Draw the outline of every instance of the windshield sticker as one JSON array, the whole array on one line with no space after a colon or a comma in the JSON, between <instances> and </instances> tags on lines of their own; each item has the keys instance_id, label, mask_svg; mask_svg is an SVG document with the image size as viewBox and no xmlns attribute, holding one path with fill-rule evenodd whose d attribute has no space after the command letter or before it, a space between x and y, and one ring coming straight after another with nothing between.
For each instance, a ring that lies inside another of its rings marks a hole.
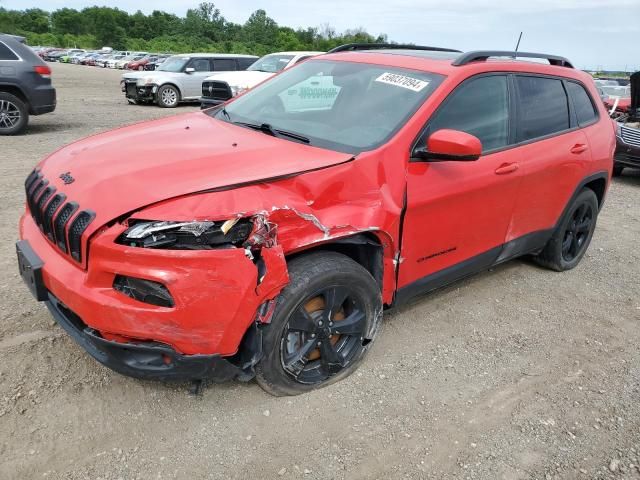
<instances>
[{"instance_id":1,"label":"windshield sticker","mask_svg":"<svg viewBox=\"0 0 640 480\"><path fill-rule=\"evenodd\" d=\"M411 90L415 92L419 92L429 85L429 82L406 76L387 72L379 76L375 81L400 87L405 88Z\"/></svg>"}]
</instances>

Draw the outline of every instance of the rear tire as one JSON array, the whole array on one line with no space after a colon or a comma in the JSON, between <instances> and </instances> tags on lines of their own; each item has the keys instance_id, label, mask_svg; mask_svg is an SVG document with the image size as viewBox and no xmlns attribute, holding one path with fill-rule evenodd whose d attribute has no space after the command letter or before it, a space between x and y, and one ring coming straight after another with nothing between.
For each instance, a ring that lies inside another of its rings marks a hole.
<instances>
[{"instance_id":1,"label":"rear tire","mask_svg":"<svg viewBox=\"0 0 640 480\"><path fill-rule=\"evenodd\" d=\"M598 211L598 200L596 194L590 189L584 188L572 203L561 220L556 230L541 253L534 258L537 263L547 268L558 271L567 271L578 265L588 248L596 226Z\"/></svg>"},{"instance_id":2,"label":"rear tire","mask_svg":"<svg viewBox=\"0 0 640 480\"><path fill-rule=\"evenodd\" d=\"M271 323L264 327L263 340L264 356L256 366L256 380L264 390L275 396L296 395L332 384L350 375L359 366L374 340L380 325L382 316L382 300L379 286L367 270L346 256L331 252L319 252L293 259L288 266L290 281L278 297L276 308Z\"/></svg>"},{"instance_id":3,"label":"rear tire","mask_svg":"<svg viewBox=\"0 0 640 480\"><path fill-rule=\"evenodd\" d=\"M164 85L158 89L157 96L157 103L160 107L167 108L174 108L178 105L180 98L179 92L175 86L169 85Z\"/></svg>"},{"instance_id":4,"label":"rear tire","mask_svg":"<svg viewBox=\"0 0 640 480\"><path fill-rule=\"evenodd\" d=\"M29 113L27 105L19 98L9 93L4 92L0 92L0 135L15 135L23 132L28 123Z\"/></svg>"}]
</instances>

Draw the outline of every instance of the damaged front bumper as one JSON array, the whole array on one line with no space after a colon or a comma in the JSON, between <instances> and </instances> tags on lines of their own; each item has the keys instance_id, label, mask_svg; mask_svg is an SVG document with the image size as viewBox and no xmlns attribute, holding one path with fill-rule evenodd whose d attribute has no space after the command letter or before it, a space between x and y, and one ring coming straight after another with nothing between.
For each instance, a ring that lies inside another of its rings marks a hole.
<instances>
[{"instance_id":1,"label":"damaged front bumper","mask_svg":"<svg viewBox=\"0 0 640 480\"><path fill-rule=\"evenodd\" d=\"M158 85L138 85L136 80L130 81L126 80L121 83L121 88L128 100L144 102L146 101L151 102L156 101L156 94L158 89Z\"/></svg>"},{"instance_id":2,"label":"damaged front bumper","mask_svg":"<svg viewBox=\"0 0 640 480\"><path fill-rule=\"evenodd\" d=\"M137 378L166 381L207 380L221 382L248 375L240 366L218 355L182 355L166 345L155 343L124 343L108 340L102 337L99 332L89 327L73 312L64 305L50 292L45 304L58 324L82 347L96 360L107 367L121 374Z\"/></svg>"},{"instance_id":3,"label":"damaged front bumper","mask_svg":"<svg viewBox=\"0 0 640 480\"><path fill-rule=\"evenodd\" d=\"M116 239L127 228L119 223L103 229L91 239L88 265L86 270L61 253L41 232L30 215L23 215L20 222L20 237L28 241L30 247L41 262L40 274L45 294L43 299L59 323L97 360L121 373L142 378L179 379L211 378L225 380L247 369L243 362L230 361L238 352L249 331L258 323L267 323L264 313L288 280L285 260L280 246L262 247L258 261L250 258L243 248L199 250L166 250L131 247L117 244ZM122 275L160 283L168 289L174 301L172 307L158 306L129 297L114 287L116 277Z\"/></svg>"}]
</instances>

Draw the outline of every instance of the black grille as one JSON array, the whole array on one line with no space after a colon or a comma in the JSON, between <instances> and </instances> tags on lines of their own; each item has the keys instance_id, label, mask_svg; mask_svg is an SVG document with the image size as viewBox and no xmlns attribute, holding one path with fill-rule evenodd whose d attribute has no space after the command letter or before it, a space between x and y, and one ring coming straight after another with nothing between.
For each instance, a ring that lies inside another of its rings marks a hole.
<instances>
[{"instance_id":1,"label":"black grille","mask_svg":"<svg viewBox=\"0 0 640 480\"><path fill-rule=\"evenodd\" d=\"M219 81L207 81L202 83L202 96L208 98L225 101L232 98L232 93L230 88L227 82Z\"/></svg>"},{"instance_id":2,"label":"black grille","mask_svg":"<svg viewBox=\"0 0 640 480\"><path fill-rule=\"evenodd\" d=\"M63 252L68 253L67 242L65 232L65 226L74 213L78 208L78 204L74 202L69 202L63 207L55 218L54 223L54 236L56 244Z\"/></svg>"},{"instance_id":3,"label":"black grille","mask_svg":"<svg viewBox=\"0 0 640 480\"><path fill-rule=\"evenodd\" d=\"M137 86L135 82L126 82L126 95L132 97L136 97L137 95Z\"/></svg>"},{"instance_id":4,"label":"black grille","mask_svg":"<svg viewBox=\"0 0 640 480\"><path fill-rule=\"evenodd\" d=\"M27 203L29 207L29 210L32 215L33 216L37 209L37 201L39 196L42 192L49 182L43 179L39 179L39 180L35 182L27 192Z\"/></svg>"},{"instance_id":5,"label":"black grille","mask_svg":"<svg viewBox=\"0 0 640 480\"><path fill-rule=\"evenodd\" d=\"M81 239L82 235L96 215L92 212L84 210L78 214L70 225L68 234L69 242L69 248L72 258L79 262L82 260L81 249Z\"/></svg>"},{"instance_id":6,"label":"black grille","mask_svg":"<svg viewBox=\"0 0 640 480\"><path fill-rule=\"evenodd\" d=\"M34 221L50 241L56 244L60 250L71 255L79 263L82 259L82 236L95 217L95 213L85 209L76 215L80 205L73 201L66 202L66 195L62 193L57 193L56 188L45 179L40 171L36 169L29 174L25 181L26 198L29 211Z\"/></svg>"},{"instance_id":7,"label":"black grille","mask_svg":"<svg viewBox=\"0 0 640 480\"><path fill-rule=\"evenodd\" d=\"M37 201L34 212L32 210L32 215L37 225L42 229L42 220L44 212L44 208L48 201L56 190L54 186L48 186L42 193Z\"/></svg>"},{"instance_id":8,"label":"black grille","mask_svg":"<svg viewBox=\"0 0 640 480\"><path fill-rule=\"evenodd\" d=\"M55 213L59 206L63 203L66 198L65 194L57 194L49 203L46 208L42 216L42 229L43 231L51 241L54 241L53 226L53 217Z\"/></svg>"},{"instance_id":9,"label":"black grille","mask_svg":"<svg viewBox=\"0 0 640 480\"><path fill-rule=\"evenodd\" d=\"M25 181L25 189L27 192L32 185L35 180L39 178L41 174L36 170L33 170L29 175Z\"/></svg>"},{"instance_id":10,"label":"black grille","mask_svg":"<svg viewBox=\"0 0 640 480\"><path fill-rule=\"evenodd\" d=\"M626 144L631 145L635 147L640 147L640 130L632 127L621 126L621 134L622 138Z\"/></svg>"}]
</instances>

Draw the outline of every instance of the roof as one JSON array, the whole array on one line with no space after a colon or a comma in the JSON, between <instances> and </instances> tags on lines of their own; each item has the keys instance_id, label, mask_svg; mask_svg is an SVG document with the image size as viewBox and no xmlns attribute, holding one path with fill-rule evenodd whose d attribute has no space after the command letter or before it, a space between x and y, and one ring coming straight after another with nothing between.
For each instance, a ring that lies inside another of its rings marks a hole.
<instances>
[{"instance_id":1,"label":"roof","mask_svg":"<svg viewBox=\"0 0 640 480\"><path fill-rule=\"evenodd\" d=\"M383 65L400 68L405 68L451 76L467 77L473 74L494 71L525 72L555 75L585 81L585 73L579 70L567 66L571 64L565 59L551 55L547 56L557 65L539 63L504 57L506 53L512 54L512 52L473 52L464 53L403 49L386 49L382 50L370 49L360 49L358 50L344 51L323 55L322 58L328 60L345 61ZM566 66L560 66L563 61L567 62ZM542 54L525 54L520 55L544 55ZM493 57L499 53L499 57Z\"/></svg>"},{"instance_id":2,"label":"roof","mask_svg":"<svg viewBox=\"0 0 640 480\"><path fill-rule=\"evenodd\" d=\"M327 52L311 51L287 51L283 52L276 52L265 55L265 56L276 55L290 55L294 56L303 55L313 55L311 56L320 55L325 53Z\"/></svg>"},{"instance_id":3,"label":"roof","mask_svg":"<svg viewBox=\"0 0 640 480\"><path fill-rule=\"evenodd\" d=\"M180 54L176 54L172 56L189 58L193 57L218 58L259 58L253 55L237 54L213 53L184 53Z\"/></svg>"}]
</instances>

